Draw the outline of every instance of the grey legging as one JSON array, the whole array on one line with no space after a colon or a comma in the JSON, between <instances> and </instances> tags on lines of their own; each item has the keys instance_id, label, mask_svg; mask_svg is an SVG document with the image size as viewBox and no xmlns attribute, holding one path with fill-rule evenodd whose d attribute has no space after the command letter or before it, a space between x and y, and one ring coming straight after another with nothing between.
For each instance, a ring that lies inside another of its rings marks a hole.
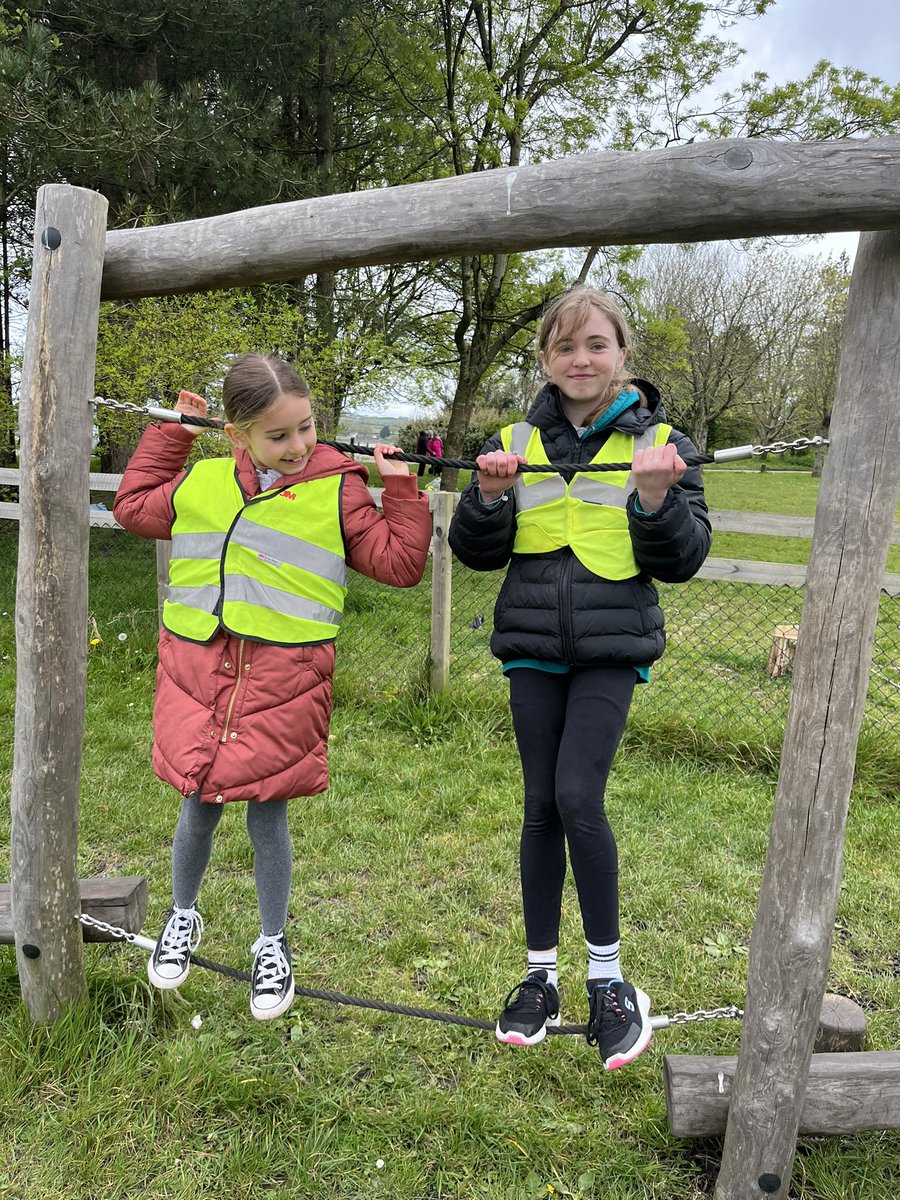
<instances>
[{"instance_id":1,"label":"grey legging","mask_svg":"<svg viewBox=\"0 0 900 1200\"><path fill-rule=\"evenodd\" d=\"M292 847L287 818L287 799L263 802L247 801L247 828L254 850L254 875L263 934L276 935L286 924L292 872ZM176 908L194 907L212 851L213 836L222 816L224 805L200 802L197 792L184 798L174 836L172 860L172 878L173 898Z\"/></svg>"}]
</instances>

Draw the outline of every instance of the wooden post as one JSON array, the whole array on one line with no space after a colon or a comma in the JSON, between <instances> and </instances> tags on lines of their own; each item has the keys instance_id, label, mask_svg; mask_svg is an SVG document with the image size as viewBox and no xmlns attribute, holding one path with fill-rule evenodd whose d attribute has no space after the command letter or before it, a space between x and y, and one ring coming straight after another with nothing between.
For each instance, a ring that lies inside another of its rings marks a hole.
<instances>
[{"instance_id":1,"label":"wooden post","mask_svg":"<svg viewBox=\"0 0 900 1200\"><path fill-rule=\"evenodd\" d=\"M865 1049L867 1022L865 1013L861 1006L847 996L827 993L823 1000L814 1047L814 1053L860 1052Z\"/></svg>"},{"instance_id":2,"label":"wooden post","mask_svg":"<svg viewBox=\"0 0 900 1200\"><path fill-rule=\"evenodd\" d=\"M73 918L79 907L76 859L80 775L86 687L89 520L89 476L93 414L89 402L93 389L107 201L97 193L63 184L41 187L37 200L33 265L20 402L21 513L16 605L17 669L14 764L12 778L12 904L17 963L22 993L34 1022L53 1022L84 990L81 929Z\"/></svg>"},{"instance_id":3,"label":"wooden post","mask_svg":"<svg viewBox=\"0 0 900 1200\"><path fill-rule=\"evenodd\" d=\"M769 678L778 678L790 673L792 668L799 631L799 626L795 624L776 626L766 667L766 673Z\"/></svg>"},{"instance_id":4,"label":"wooden post","mask_svg":"<svg viewBox=\"0 0 900 1200\"><path fill-rule=\"evenodd\" d=\"M449 681L450 640L452 599L452 553L449 546L448 537L449 526L457 498L457 493L439 491L431 495L431 506L433 522L432 561L431 645L430 654L430 690L435 693L445 691Z\"/></svg>"},{"instance_id":5,"label":"wooden post","mask_svg":"<svg viewBox=\"0 0 900 1200\"><path fill-rule=\"evenodd\" d=\"M900 482L900 348L895 316L900 309L900 234L877 233L862 236L850 287L829 452L820 490L778 787L759 907L751 944L745 1019L715 1200L757 1200L762 1196L787 1197L808 1074L828 969L840 880L847 810L870 665L879 594Z\"/></svg>"}]
</instances>

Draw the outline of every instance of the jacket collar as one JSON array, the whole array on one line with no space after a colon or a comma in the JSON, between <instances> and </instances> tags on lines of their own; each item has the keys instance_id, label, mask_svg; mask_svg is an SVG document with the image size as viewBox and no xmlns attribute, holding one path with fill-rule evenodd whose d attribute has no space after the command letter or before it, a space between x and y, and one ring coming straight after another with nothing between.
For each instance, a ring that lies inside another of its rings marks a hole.
<instances>
[{"instance_id":1,"label":"jacket collar","mask_svg":"<svg viewBox=\"0 0 900 1200\"><path fill-rule=\"evenodd\" d=\"M646 409L635 406L625 409L610 426L605 427L602 433L615 430L634 436L641 433L648 425L666 421L665 410L659 393L654 385L643 379L635 378L632 383L647 397L648 405ZM571 428L571 424L561 409L558 388L553 384L546 384L538 394L526 418L532 424L543 430L552 432L562 427Z\"/></svg>"},{"instance_id":2,"label":"jacket collar","mask_svg":"<svg viewBox=\"0 0 900 1200\"><path fill-rule=\"evenodd\" d=\"M313 480L336 474L357 474L361 476L364 483L368 483L368 471L364 465L331 447L318 442L303 472L282 476L275 486L279 489L292 486L297 483ZM260 494L259 477L250 455L242 448L233 448L233 454L236 466L238 481L246 497Z\"/></svg>"}]
</instances>

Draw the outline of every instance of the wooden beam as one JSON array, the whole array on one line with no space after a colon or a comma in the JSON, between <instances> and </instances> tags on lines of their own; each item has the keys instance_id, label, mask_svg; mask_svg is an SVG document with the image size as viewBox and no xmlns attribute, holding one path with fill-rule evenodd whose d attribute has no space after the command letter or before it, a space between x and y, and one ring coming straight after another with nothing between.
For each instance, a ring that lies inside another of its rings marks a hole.
<instances>
[{"instance_id":1,"label":"wooden beam","mask_svg":"<svg viewBox=\"0 0 900 1200\"><path fill-rule=\"evenodd\" d=\"M829 451L820 489L778 786L757 918L751 940L745 1019L715 1200L758 1200L762 1191L780 1200L787 1196L821 1002L825 989L841 874L847 811L870 667L882 576L900 484L900 344L896 322L900 304L900 233L862 235L850 286Z\"/></svg>"},{"instance_id":2,"label":"wooden beam","mask_svg":"<svg viewBox=\"0 0 900 1200\"><path fill-rule=\"evenodd\" d=\"M835 1135L900 1128L900 1052L870 1052L819 1053L812 1056L797 1132L806 1135ZM664 1078L668 1120L673 1136L683 1138L701 1138L719 1136L724 1132L732 1099L737 1058L733 1056L666 1056L664 1060ZM764 1196L756 1178L750 1179L753 1168L747 1166L747 1188L734 1191L735 1196Z\"/></svg>"},{"instance_id":3,"label":"wooden beam","mask_svg":"<svg viewBox=\"0 0 900 1200\"><path fill-rule=\"evenodd\" d=\"M717 509L709 512L713 531L770 536L785 536L809 539L814 535L814 517L807 517L784 514ZM894 521L891 527L889 539L891 545L900 545L900 522Z\"/></svg>"},{"instance_id":4,"label":"wooden beam","mask_svg":"<svg viewBox=\"0 0 900 1200\"><path fill-rule=\"evenodd\" d=\"M11 879L16 956L23 998L35 1022L52 1022L85 990L81 932L72 918L79 900L76 858L81 761L86 689L89 467L93 416L86 398L92 397L107 200L97 193L64 185L47 185L38 192L20 410L21 511L16 602L17 668L14 758L12 780Z\"/></svg>"},{"instance_id":5,"label":"wooden beam","mask_svg":"<svg viewBox=\"0 0 900 1200\"><path fill-rule=\"evenodd\" d=\"M768 235L900 227L900 138L799 143L744 139L716 140L672 148L579 155L528 166L490 170L459 177L266 206L182 223L109 232L104 267L102 298L113 299L255 284L348 267L570 246L687 242Z\"/></svg>"},{"instance_id":6,"label":"wooden beam","mask_svg":"<svg viewBox=\"0 0 900 1200\"><path fill-rule=\"evenodd\" d=\"M83 879L79 883L79 912L131 933L140 933L146 918L148 903L147 880L141 876ZM14 944L14 937L12 918L11 885L0 883L0 944ZM105 933L87 926L81 926L81 935L84 941L93 942L116 940Z\"/></svg>"},{"instance_id":7,"label":"wooden beam","mask_svg":"<svg viewBox=\"0 0 900 1200\"><path fill-rule=\"evenodd\" d=\"M694 578L726 580L737 583L759 584L777 586L804 587L807 579L807 566L800 564L782 563L708 557ZM900 595L900 574L883 572L879 581L880 590L890 596Z\"/></svg>"}]
</instances>

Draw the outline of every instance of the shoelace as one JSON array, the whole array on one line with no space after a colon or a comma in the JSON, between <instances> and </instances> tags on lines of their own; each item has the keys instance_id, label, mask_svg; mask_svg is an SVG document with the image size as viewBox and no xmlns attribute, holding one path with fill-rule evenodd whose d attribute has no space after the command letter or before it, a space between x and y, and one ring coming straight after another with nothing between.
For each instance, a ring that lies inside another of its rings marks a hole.
<instances>
[{"instance_id":1,"label":"shoelace","mask_svg":"<svg viewBox=\"0 0 900 1200\"><path fill-rule=\"evenodd\" d=\"M203 919L195 909L174 909L160 939L161 946L157 958L160 963L176 961L196 949L200 942L203 930Z\"/></svg>"},{"instance_id":2,"label":"shoelace","mask_svg":"<svg viewBox=\"0 0 900 1200\"><path fill-rule=\"evenodd\" d=\"M598 1044L601 1034L619 1027L629 1019L619 1005L615 989L594 987L591 991L589 1021L585 1035L587 1043L592 1046Z\"/></svg>"},{"instance_id":3,"label":"shoelace","mask_svg":"<svg viewBox=\"0 0 900 1200\"><path fill-rule=\"evenodd\" d=\"M511 990L504 1001L504 1009L512 1009L523 1012L540 1012L543 1004L544 1009L549 1012L550 1008L549 984L533 978L528 978ZM517 997L511 1006L512 997Z\"/></svg>"},{"instance_id":4,"label":"shoelace","mask_svg":"<svg viewBox=\"0 0 900 1200\"><path fill-rule=\"evenodd\" d=\"M254 986L256 991L277 989L291 973L291 967L282 947L281 934L273 937L261 936L254 944L252 948L256 958L254 973Z\"/></svg>"}]
</instances>

